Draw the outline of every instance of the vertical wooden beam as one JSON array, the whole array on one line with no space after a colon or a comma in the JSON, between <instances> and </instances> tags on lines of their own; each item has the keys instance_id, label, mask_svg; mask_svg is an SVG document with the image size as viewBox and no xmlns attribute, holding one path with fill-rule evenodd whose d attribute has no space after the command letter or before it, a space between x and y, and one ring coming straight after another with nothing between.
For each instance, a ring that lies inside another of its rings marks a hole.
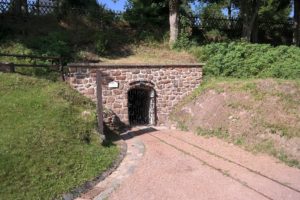
<instances>
[{"instance_id":1,"label":"vertical wooden beam","mask_svg":"<svg viewBox=\"0 0 300 200\"><path fill-rule=\"evenodd\" d=\"M36 1L37 11L37 15L40 16L40 0L38 0Z\"/></svg>"},{"instance_id":2,"label":"vertical wooden beam","mask_svg":"<svg viewBox=\"0 0 300 200\"><path fill-rule=\"evenodd\" d=\"M65 81L64 70L63 62L61 56L59 59L59 70L61 74L61 77L62 81Z\"/></svg>"},{"instance_id":3,"label":"vertical wooden beam","mask_svg":"<svg viewBox=\"0 0 300 200\"><path fill-rule=\"evenodd\" d=\"M102 93L102 80L101 71L97 70L96 73L96 83L97 101L97 115L98 125L98 129L100 136L101 141L102 143L105 139L103 123L103 110Z\"/></svg>"},{"instance_id":4,"label":"vertical wooden beam","mask_svg":"<svg viewBox=\"0 0 300 200\"><path fill-rule=\"evenodd\" d=\"M300 1L298 0L294 0L294 43L295 45L300 47Z\"/></svg>"},{"instance_id":5,"label":"vertical wooden beam","mask_svg":"<svg viewBox=\"0 0 300 200\"><path fill-rule=\"evenodd\" d=\"M11 73L15 73L15 68L14 63L10 63L9 65L10 67L10 71Z\"/></svg>"}]
</instances>

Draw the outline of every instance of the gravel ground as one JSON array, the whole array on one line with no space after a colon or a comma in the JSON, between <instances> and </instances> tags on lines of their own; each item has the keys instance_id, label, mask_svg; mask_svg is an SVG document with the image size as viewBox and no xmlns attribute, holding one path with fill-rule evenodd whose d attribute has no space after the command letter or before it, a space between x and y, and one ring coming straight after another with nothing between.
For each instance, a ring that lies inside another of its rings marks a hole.
<instances>
[{"instance_id":1,"label":"gravel ground","mask_svg":"<svg viewBox=\"0 0 300 200\"><path fill-rule=\"evenodd\" d=\"M109 199L115 200L152 199L178 199L182 200L201 199L263 199L272 199L277 200L286 199L292 199L296 200L300 199L300 170L286 166L275 159L264 155L254 155L237 147L213 138L208 139L189 133L171 130L156 130L152 128L145 130L134 131L134 134L145 144L145 155L140 161L134 173L122 183L118 189L113 192Z\"/></svg>"}]
</instances>

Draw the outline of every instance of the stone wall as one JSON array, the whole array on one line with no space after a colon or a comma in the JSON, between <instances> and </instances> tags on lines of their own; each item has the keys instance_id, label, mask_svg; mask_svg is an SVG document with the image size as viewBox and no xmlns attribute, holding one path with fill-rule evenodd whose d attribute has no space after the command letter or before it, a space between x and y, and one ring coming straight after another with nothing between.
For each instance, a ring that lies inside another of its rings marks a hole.
<instances>
[{"instance_id":1,"label":"stone wall","mask_svg":"<svg viewBox=\"0 0 300 200\"><path fill-rule=\"evenodd\" d=\"M78 63L68 64L70 73L68 79L69 83L78 91L96 101L96 71L99 70L102 72L102 87L104 107L110 109L118 116L120 120L126 124L128 124L128 102L127 98L128 92L131 88L142 87L152 88L155 90L156 118L155 120L157 125L162 125L167 122L169 114L175 105L187 95L191 93L201 82L202 78L202 64L160 65L113 65Z\"/></svg>"}]
</instances>

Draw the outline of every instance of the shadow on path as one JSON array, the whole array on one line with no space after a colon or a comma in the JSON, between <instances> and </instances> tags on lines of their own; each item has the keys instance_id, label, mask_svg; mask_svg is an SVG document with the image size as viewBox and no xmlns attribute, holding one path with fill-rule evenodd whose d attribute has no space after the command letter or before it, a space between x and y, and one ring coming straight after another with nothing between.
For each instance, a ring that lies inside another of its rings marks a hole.
<instances>
[{"instance_id":1,"label":"shadow on path","mask_svg":"<svg viewBox=\"0 0 300 200\"><path fill-rule=\"evenodd\" d=\"M134 138L134 137L149 133L158 131L158 130L152 127L141 127L143 128L136 127L138 128L133 128L133 130L130 130L123 134L121 134L121 138L126 141L127 140Z\"/></svg>"}]
</instances>

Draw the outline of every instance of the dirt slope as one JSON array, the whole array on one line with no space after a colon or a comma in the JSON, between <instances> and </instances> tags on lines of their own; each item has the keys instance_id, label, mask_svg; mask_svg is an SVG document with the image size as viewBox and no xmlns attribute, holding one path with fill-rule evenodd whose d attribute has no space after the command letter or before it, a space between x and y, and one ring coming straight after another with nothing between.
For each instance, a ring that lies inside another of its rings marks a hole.
<instances>
[{"instance_id":1,"label":"dirt slope","mask_svg":"<svg viewBox=\"0 0 300 200\"><path fill-rule=\"evenodd\" d=\"M178 106L171 117L176 121L179 128L191 130L200 135L215 136L244 147L255 152L263 152L268 153L280 159L290 165L299 166L300 156L300 86L299 81L286 81L280 80L269 79L265 80L238 80L212 81L203 85L196 91L194 95ZM195 94L200 93L200 95Z\"/></svg>"}]
</instances>

